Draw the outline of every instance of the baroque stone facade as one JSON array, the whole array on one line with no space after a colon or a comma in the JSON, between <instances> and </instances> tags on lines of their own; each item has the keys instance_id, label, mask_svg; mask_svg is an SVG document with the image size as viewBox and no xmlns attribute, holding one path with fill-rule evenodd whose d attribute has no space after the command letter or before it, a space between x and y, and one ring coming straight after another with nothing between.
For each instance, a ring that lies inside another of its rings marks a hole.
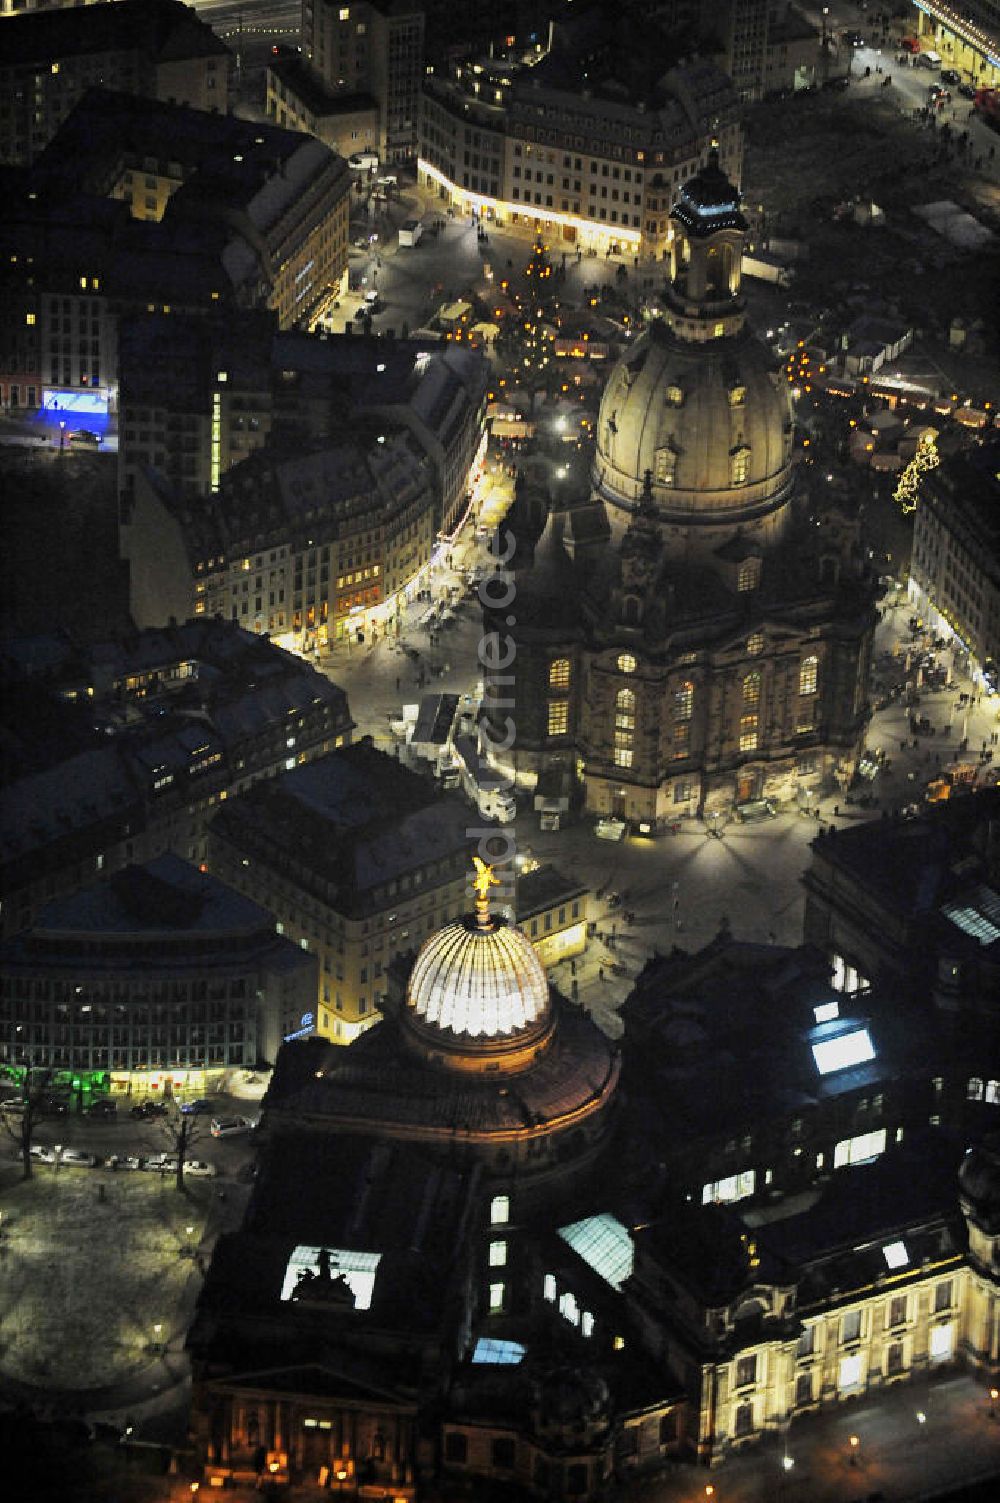
<instances>
[{"instance_id":1,"label":"baroque stone facade","mask_svg":"<svg viewBox=\"0 0 1000 1503\"><path fill-rule=\"evenodd\" d=\"M486 613L502 639L513 638L516 735L509 768L524 786L553 773L576 785L586 809L656 829L684 815L780 797L851 776L867 720L867 686L874 616L873 582L863 562L856 523L832 510L809 518L793 464L793 421L786 388L747 325L739 282L745 226L737 194L712 153L709 165L683 188L673 210L672 280L664 318L653 323L611 372L603 398L589 493L573 495L573 481L549 486L547 519L530 568L518 575L516 622L502 610ZM525 506L538 501L539 484L523 480ZM498 709L489 716L500 739L507 717Z\"/></svg>"}]
</instances>

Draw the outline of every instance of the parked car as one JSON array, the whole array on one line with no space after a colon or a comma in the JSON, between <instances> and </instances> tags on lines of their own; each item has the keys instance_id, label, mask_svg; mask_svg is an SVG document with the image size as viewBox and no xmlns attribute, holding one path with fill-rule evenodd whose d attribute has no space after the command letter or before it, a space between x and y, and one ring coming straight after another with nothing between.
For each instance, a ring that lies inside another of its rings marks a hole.
<instances>
[{"instance_id":1,"label":"parked car","mask_svg":"<svg viewBox=\"0 0 1000 1503\"><path fill-rule=\"evenodd\" d=\"M92 1153L71 1147L62 1149L60 1157L60 1163L87 1167L94 1167L97 1163L97 1157Z\"/></svg>"},{"instance_id":2,"label":"parked car","mask_svg":"<svg viewBox=\"0 0 1000 1503\"><path fill-rule=\"evenodd\" d=\"M191 1102L185 1103L180 1106L181 1113L185 1115L210 1115L215 1109L215 1105L211 1100L204 1098L200 1098Z\"/></svg>"},{"instance_id":3,"label":"parked car","mask_svg":"<svg viewBox=\"0 0 1000 1503\"><path fill-rule=\"evenodd\" d=\"M163 1173L176 1172L177 1168L177 1158L165 1152L144 1157L141 1162L141 1168L146 1171Z\"/></svg>"},{"instance_id":4,"label":"parked car","mask_svg":"<svg viewBox=\"0 0 1000 1503\"><path fill-rule=\"evenodd\" d=\"M254 1125L251 1120L244 1117L230 1117L228 1118L214 1118L211 1124L211 1135L216 1138L249 1132Z\"/></svg>"},{"instance_id":5,"label":"parked car","mask_svg":"<svg viewBox=\"0 0 1000 1503\"><path fill-rule=\"evenodd\" d=\"M100 435L90 430L81 429L69 432L70 449L98 453L102 440Z\"/></svg>"},{"instance_id":6,"label":"parked car","mask_svg":"<svg viewBox=\"0 0 1000 1503\"><path fill-rule=\"evenodd\" d=\"M0 1103L0 1112L7 1116L19 1116L24 1114L26 1110L27 1104L24 1100L16 1098L8 1098Z\"/></svg>"},{"instance_id":7,"label":"parked car","mask_svg":"<svg viewBox=\"0 0 1000 1503\"><path fill-rule=\"evenodd\" d=\"M185 1161L184 1168L184 1173L196 1177L215 1177L217 1173L215 1166L208 1162L197 1160Z\"/></svg>"},{"instance_id":8,"label":"parked car","mask_svg":"<svg viewBox=\"0 0 1000 1503\"><path fill-rule=\"evenodd\" d=\"M56 1156L54 1149L41 1145L33 1145L29 1151L29 1156L37 1161L49 1164L55 1164Z\"/></svg>"},{"instance_id":9,"label":"parked car","mask_svg":"<svg viewBox=\"0 0 1000 1503\"><path fill-rule=\"evenodd\" d=\"M130 1114L133 1118L142 1119L148 1119L167 1115L168 1109L165 1103L161 1101L146 1100L131 1107Z\"/></svg>"},{"instance_id":10,"label":"parked car","mask_svg":"<svg viewBox=\"0 0 1000 1503\"><path fill-rule=\"evenodd\" d=\"M105 1166L112 1169L139 1170L143 1167L143 1160L141 1156L112 1154L105 1159Z\"/></svg>"},{"instance_id":11,"label":"parked car","mask_svg":"<svg viewBox=\"0 0 1000 1503\"><path fill-rule=\"evenodd\" d=\"M84 1112L85 1116L93 1118L115 1118L117 1114L117 1102L108 1098L100 1098L89 1105Z\"/></svg>"},{"instance_id":12,"label":"parked car","mask_svg":"<svg viewBox=\"0 0 1000 1503\"><path fill-rule=\"evenodd\" d=\"M943 69L940 76L943 82L955 86L959 86L961 82L961 78L958 72L952 69Z\"/></svg>"}]
</instances>

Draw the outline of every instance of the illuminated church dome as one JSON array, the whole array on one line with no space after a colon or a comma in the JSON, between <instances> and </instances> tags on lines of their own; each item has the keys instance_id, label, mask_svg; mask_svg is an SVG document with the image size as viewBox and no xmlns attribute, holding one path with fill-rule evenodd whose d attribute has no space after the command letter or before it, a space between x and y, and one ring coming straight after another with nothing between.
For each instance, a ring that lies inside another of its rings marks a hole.
<instances>
[{"instance_id":1,"label":"illuminated church dome","mask_svg":"<svg viewBox=\"0 0 1000 1503\"><path fill-rule=\"evenodd\" d=\"M480 863L475 913L447 925L424 942L410 973L406 996L406 1020L411 1033L416 1033L422 1048L440 1051L441 1062L460 1064L463 1053L518 1053L527 1043L536 1046L552 1025L547 977L530 941L519 929L490 914L487 893L493 874Z\"/></svg>"},{"instance_id":2,"label":"illuminated church dome","mask_svg":"<svg viewBox=\"0 0 1000 1503\"><path fill-rule=\"evenodd\" d=\"M780 379L772 356L747 325L740 283L746 224L739 209L739 193L720 170L714 151L708 165L683 188L671 212L674 228L671 277L664 316L655 320L611 371L601 402L594 467L595 486L607 505L613 532L619 536L649 485L654 514L681 553L699 542L713 549L738 527L771 542L783 532L792 490L792 417L786 383Z\"/></svg>"}]
</instances>

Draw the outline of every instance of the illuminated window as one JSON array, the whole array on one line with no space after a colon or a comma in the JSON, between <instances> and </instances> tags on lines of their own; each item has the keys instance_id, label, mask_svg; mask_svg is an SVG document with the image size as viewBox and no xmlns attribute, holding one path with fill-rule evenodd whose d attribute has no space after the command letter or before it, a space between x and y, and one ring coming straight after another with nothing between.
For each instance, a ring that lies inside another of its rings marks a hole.
<instances>
[{"instance_id":1,"label":"illuminated window","mask_svg":"<svg viewBox=\"0 0 1000 1503\"><path fill-rule=\"evenodd\" d=\"M350 11L348 7L343 7L339 9L339 21L345 22L349 20L350 16Z\"/></svg>"},{"instance_id":2,"label":"illuminated window","mask_svg":"<svg viewBox=\"0 0 1000 1503\"><path fill-rule=\"evenodd\" d=\"M725 325L721 321L714 324L713 335L715 337L723 337L725 333Z\"/></svg>"},{"instance_id":3,"label":"illuminated window","mask_svg":"<svg viewBox=\"0 0 1000 1503\"><path fill-rule=\"evenodd\" d=\"M574 1295L570 1290L561 1295L558 1302L559 1312L566 1320L575 1325L579 1325L580 1317L580 1312L578 1304Z\"/></svg>"},{"instance_id":4,"label":"illuminated window","mask_svg":"<svg viewBox=\"0 0 1000 1503\"><path fill-rule=\"evenodd\" d=\"M509 1195L501 1194L492 1198L490 1206L490 1224L495 1226L509 1223L510 1202Z\"/></svg>"},{"instance_id":5,"label":"illuminated window","mask_svg":"<svg viewBox=\"0 0 1000 1503\"><path fill-rule=\"evenodd\" d=\"M504 1307L505 1291L505 1285L502 1281L489 1284L489 1305L490 1313L501 1313Z\"/></svg>"},{"instance_id":6,"label":"illuminated window","mask_svg":"<svg viewBox=\"0 0 1000 1503\"><path fill-rule=\"evenodd\" d=\"M85 290L87 286L87 280L86 276L79 276L79 282L80 288Z\"/></svg>"},{"instance_id":7,"label":"illuminated window","mask_svg":"<svg viewBox=\"0 0 1000 1503\"><path fill-rule=\"evenodd\" d=\"M636 671L637 663L636 659L630 654L621 654L617 659L617 667L620 672L627 674L632 673Z\"/></svg>"},{"instance_id":8,"label":"illuminated window","mask_svg":"<svg viewBox=\"0 0 1000 1503\"><path fill-rule=\"evenodd\" d=\"M655 478L658 483L671 487L674 483L677 456L675 451L669 447L665 447L655 450Z\"/></svg>"},{"instance_id":9,"label":"illuminated window","mask_svg":"<svg viewBox=\"0 0 1000 1503\"><path fill-rule=\"evenodd\" d=\"M802 660L800 667L799 692L802 695L814 694L817 690L818 678L818 657L810 656Z\"/></svg>"},{"instance_id":10,"label":"illuminated window","mask_svg":"<svg viewBox=\"0 0 1000 1503\"><path fill-rule=\"evenodd\" d=\"M549 666L549 688L568 689L570 680L570 663L568 659L563 658L552 661Z\"/></svg>"},{"instance_id":11,"label":"illuminated window","mask_svg":"<svg viewBox=\"0 0 1000 1503\"><path fill-rule=\"evenodd\" d=\"M27 312L25 319L26 325L30 326L34 326L36 322L36 314L33 312Z\"/></svg>"},{"instance_id":12,"label":"illuminated window","mask_svg":"<svg viewBox=\"0 0 1000 1503\"><path fill-rule=\"evenodd\" d=\"M745 675L742 681L742 693L744 706L755 706L759 704L761 691L761 674L755 671Z\"/></svg>"},{"instance_id":13,"label":"illuminated window","mask_svg":"<svg viewBox=\"0 0 1000 1503\"><path fill-rule=\"evenodd\" d=\"M937 1362L949 1361L953 1355L953 1338L954 1328L952 1323L940 1326L932 1327L930 1334L929 1350L931 1360Z\"/></svg>"},{"instance_id":14,"label":"illuminated window","mask_svg":"<svg viewBox=\"0 0 1000 1503\"><path fill-rule=\"evenodd\" d=\"M862 1356L860 1352L844 1357L840 1363L838 1381L838 1386L841 1391L852 1389L860 1386L862 1373Z\"/></svg>"},{"instance_id":15,"label":"illuminated window","mask_svg":"<svg viewBox=\"0 0 1000 1503\"><path fill-rule=\"evenodd\" d=\"M747 654L753 656L758 655L763 651L764 645L764 639L763 634L759 632L754 632L748 639L746 645Z\"/></svg>"},{"instance_id":16,"label":"illuminated window","mask_svg":"<svg viewBox=\"0 0 1000 1503\"><path fill-rule=\"evenodd\" d=\"M684 398L682 389L677 384L671 384L666 387L664 396L665 404L672 406L682 406Z\"/></svg>"},{"instance_id":17,"label":"illuminated window","mask_svg":"<svg viewBox=\"0 0 1000 1503\"><path fill-rule=\"evenodd\" d=\"M750 452L748 448L744 446L737 449L731 453L731 485L745 485L749 478L749 462Z\"/></svg>"},{"instance_id":18,"label":"illuminated window","mask_svg":"<svg viewBox=\"0 0 1000 1503\"><path fill-rule=\"evenodd\" d=\"M743 406L745 402L746 390L744 386L734 386L729 389L729 402L732 407Z\"/></svg>"},{"instance_id":19,"label":"illuminated window","mask_svg":"<svg viewBox=\"0 0 1000 1503\"><path fill-rule=\"evenodd\" d=\"M740 593L748 592L755 589L759 583L760 569L760 559L747 559L740 564L737 576L737 588Z\"/></svg>"},{"instance_id":20,"label":"illuminated window","mask_svg":"<svg viewBox=\"0 0 1000 1503\"><path fill-rule=\"evenodd\" d=\"M543 1296L545 1300L554 1303L557 1298L557 1285L555 1275L548 1273L544 1275L543 1286Z\"/></svg>"},{"instance_id":21,"label":"illuminated window","mask_svg":"<svg viewBox=\"0 0 1000 1503\"><path fill-rule=\"evenodd\" d=\"M854 1164L869 1162L881 1155L886 1149L886 1132L884 1128L871 1133L863 1134L840 1141L835 1145L834 1168L847 1167Z\"/></svg>"},{"instance_id":22,"label":"illuminated window","mask_svg":"<svg viewBox=\"0 0 1000 1503\"><path fill-rule=\"evenodd\" d=\"M690 722L677 722L673 727L672 739L673 743L673 758L683 758L688 755L690 747L690 735L691 727Z\"/></svg>"},{"instance_id":23,"label":"illuminated window","mask_svg":"<svg viewBox=\"0 0 1000 1503\"><path fill-rule=\"evenodd\" d=\"M694 684L686 680L674 693L674 720L687 720L692 717L693 707Z\"/></svg>"},{"instance_id":24,"label":"illuminated window","mask_svg":"<svg viewBox=\"0 0 1000 1503\"><path fill-rule=\"evenodd\" d=\"M615 703L616 713L615 722L616 728L628 730L635 730L635 708L636 700L634 692L628 689L622 689L617 693Z\"/></svg>"},{"instance_id":25,"label":"illuminated window","mask_svg":"<svg viewBox=\"0 0 1000 1503\"><path fill-rule=\"evenodd\" d=\"M593 1336L595 1323L593 1313L584 1310L581 1321L581 1333L583 1337L588 1338Z\"/></svg>"},{"instance_id":26,"label":"illuminated window","mask_svg":"<svg viewBox=\"0 0 1000 1503\"><path fill-rule=\"evenodd\" d=\"M740 720L739 749L743 752L752 752L757 750L758 744L758 716L754 714L744 714Z\"/></svg>"},{"instance_id":27,"label":"illuminated window","mask_svg":"<svg viewBox=\"0 0 1000 1503\"><path fill-rule=\"evenodd\" d=\"M502 1267L506 1265L507 1261L507 1241L500 1239L491 1241L489 1245L489 1265L492 1267Z\"/></svg>"},{"instance_id":28,"label":"illuminated window","mask_svg":"<svg viewBox=\"0 0 1000 1503\"><path fill-rule=\"evenodd\" d=\"M551 737L565 735L568 728L568 700L550 700L548 704L547 727L547 735Z\"/></svg>"}]
</instances>

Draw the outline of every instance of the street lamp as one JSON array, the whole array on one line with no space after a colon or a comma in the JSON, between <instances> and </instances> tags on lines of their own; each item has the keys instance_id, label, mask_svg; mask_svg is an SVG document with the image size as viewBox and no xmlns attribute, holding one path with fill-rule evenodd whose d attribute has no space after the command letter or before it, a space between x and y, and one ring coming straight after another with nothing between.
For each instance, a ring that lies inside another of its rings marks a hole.
<instances>
[{"instance_id":1,"label":"street lamp","mask_svg":"<svg viewBox=\"0 0 1000 1503\"><path fill-rule=\"evenodd\" d=\"M64 449L66 421L61 419L59 423L60 433L60 452Z\"/></svg>"},{"instance_id":2,"label":"street lamp","mask_svg":"<svg viewBox=\"0 0 1000 1503\"><path fill-rule=\"evenodd\" d=\"M860 1443L860 1439L856 1434L852 1434L849 1438L850 1454L850 1466L858 1466L858 1455Z\"/></svg>"},{"instance_id":3,"label":"street lamp","mask_svg":"<svg viewBox=\"0 0 1000 1503\"><path fill-rule=\"evenodd\" d=\"M991 1420L996 1420L997 1416L997 1403L1000 1398L1000 1390L996 1386L992 1386L989 1392L990 1404L989 1416Z\"/></svg>"}]
</instances>

